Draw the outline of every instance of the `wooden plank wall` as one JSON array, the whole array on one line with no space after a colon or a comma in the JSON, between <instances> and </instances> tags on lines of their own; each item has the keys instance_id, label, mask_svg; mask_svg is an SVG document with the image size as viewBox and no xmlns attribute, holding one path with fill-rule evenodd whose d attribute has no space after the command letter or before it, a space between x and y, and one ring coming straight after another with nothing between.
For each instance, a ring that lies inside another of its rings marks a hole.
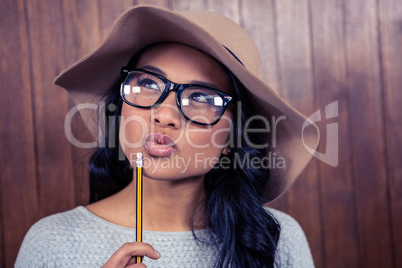
<instances>
[{"instance_id":1,"label":"wooden plank wall","mask_svg":"<svg viewBox=\"0 0 402 268\"><path fill-rule=\"evenodd\" d=\"M88 187L86 163L91 151L72 146L64 135L64 120L67 113L74 105L65 92L51 84L56 74L95 48L105 36L112 23L118 15L133 4L150 3L176 10L205 9L224 14L240 24L252 35L260 49L264 62L263 79L300 111L308 115L338 100L338 117L319 123L322 135L319 151L326 152L326 124L338 123L339 151L339 165L334 168L314 158L293 188L271 205L288 213L297 219L306 232L317 267L402 267L402 135L402 74L402 2L398 0L234 0L221 1L205 0L196 1L174 0L135 1L127 0L58 0L0 0L0 59L1 63L0 136L0 264L4 267L12 267L21 242L26 232L33 223L44 216L69 209L88 202ZM80 141L91 141L91 137L78 116L73 122L73 132Z\"/></svg>"}]
</instances>

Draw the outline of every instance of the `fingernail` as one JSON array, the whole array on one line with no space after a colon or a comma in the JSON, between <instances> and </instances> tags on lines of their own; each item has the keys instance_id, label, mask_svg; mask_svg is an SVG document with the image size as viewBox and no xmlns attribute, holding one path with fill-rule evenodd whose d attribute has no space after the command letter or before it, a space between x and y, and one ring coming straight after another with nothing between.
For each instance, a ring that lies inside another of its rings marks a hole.
<instances>
[{"instance_id":1,"label":"fingernail","mask_svg":"<svg viewBox=\"0 0 402 268\"><path fill-rule=\"evenodd\" d=\"M154 249L154 251L158 258L161 256L160 252L158 252L158 251Z\"/></svg>"}]
</instances>

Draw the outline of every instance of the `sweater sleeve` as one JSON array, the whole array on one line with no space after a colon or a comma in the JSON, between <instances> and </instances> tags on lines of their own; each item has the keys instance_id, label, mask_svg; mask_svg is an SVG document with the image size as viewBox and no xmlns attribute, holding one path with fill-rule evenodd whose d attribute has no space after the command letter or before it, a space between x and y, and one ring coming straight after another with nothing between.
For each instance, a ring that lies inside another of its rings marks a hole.
<instances>
[{"instance_id":1,"label":"sweater sleeve","mask_svg":"<svg viewBox=\"0 0 402 268\"><path fill-rule=\"evenodd\" d=\"M281 227L281 231L277 250L275 263L275 267L286 268L294 267L301 268L307 268L314 267L314 263L307 239L304 232L299 224L295 219L288 215L282 212L270 208L269 210L275 217L278 221Z\"/></svg>"},{"instance_id":2,"label":"sweater sleeve","mask_svg":"<svg viewBox=\"0 0 402 268\"><path fill-rule=\"evenodd\" d=\"M40 221L39 221L30 228L24 239L19 251L15 264L15 268L30 267L47 267L44 261L45 257L43 254L46 250L47 245L45 240L47 236L47 230L41 227L43 227Z\"/></svg>"},{"instance_id":3,"label":"sweater sleeve","mask_svg":"<svg viewBox=\"0 0 402 268\"><path fill-rule=\"evenodd\" d=\"M112 234L107 239L103 238L110 233L108 227L102 228L97 221L91 221L91 218L82 213L83 208L79 208L46 217L40 220L32 226L26 235L20 248L15 264L15 268L26 267L101 267L105 260L116 250ZM119 242L119 247L123 244Z\"/></svg>"}]
</instances>

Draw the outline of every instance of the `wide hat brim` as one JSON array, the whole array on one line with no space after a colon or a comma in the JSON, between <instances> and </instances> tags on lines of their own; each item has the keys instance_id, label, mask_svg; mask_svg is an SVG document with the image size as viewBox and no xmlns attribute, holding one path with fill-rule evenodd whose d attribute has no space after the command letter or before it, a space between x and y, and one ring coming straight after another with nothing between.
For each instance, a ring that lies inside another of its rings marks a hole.
<instances>
[{"instance_id":1,"label":"wide hat brim","mask_svg":"<svg viewBox=\"0 0 402 268\"><path fill-rule=\"evenodd\" d=\"M228 18L214 13L203 11L187 11L179 13L159 7L146 5L139 5L127 10L115 22L108 35L99 47L82 59L72 65L62 72L55 78L54 83L66 89L71 95L76 104L97 104L108 90L120 80L119 74L122 67L126 65L133 55L141 49L151 44L166 42L175 42L201 49L222 63L238 78L248 91L252 102L259 114L271 121L273 117L277 122L276 128L271 128L266 138L271 147L268 157L271 165L271 173L263 199L266 203L276 199L292 185L311 159L312 155L306 150L305 145L314 150L318 147L319 135L317 126L287 103L260 79L261 75L261 61L257 47L247 33L239 26ZM99 136L99 119L94 109L81 109L80 113L84 121L95 138ZM285 160L279 166L273 165L273 161Z\"/></svg>"}]
</instances>

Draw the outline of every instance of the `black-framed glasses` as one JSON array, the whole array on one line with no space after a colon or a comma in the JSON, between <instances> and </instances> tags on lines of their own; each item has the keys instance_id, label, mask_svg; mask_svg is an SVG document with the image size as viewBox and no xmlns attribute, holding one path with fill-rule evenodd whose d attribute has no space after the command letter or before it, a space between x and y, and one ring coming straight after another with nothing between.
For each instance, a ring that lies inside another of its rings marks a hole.
<instances>
[{"instance_id":1,"label":"black-framed glasses","mask_svg":"<svg viewBox=\"0 0 402 268\"><path fill-rule=\"evenodd\" d=\"M122 68L121 73L123 78L120 91L121 96L124 102L134 107L146 109L154 107L163 102L171 91L175 91L177 105L182 115L188 120L196 124L203 125L214 125L219 121L227 107L233 98L229 95L222 92L216 89L201 85L191 84L180 84L172 82L160 75L149 71L138 69L132 69Z\"/></svg>"}]
</instances>

